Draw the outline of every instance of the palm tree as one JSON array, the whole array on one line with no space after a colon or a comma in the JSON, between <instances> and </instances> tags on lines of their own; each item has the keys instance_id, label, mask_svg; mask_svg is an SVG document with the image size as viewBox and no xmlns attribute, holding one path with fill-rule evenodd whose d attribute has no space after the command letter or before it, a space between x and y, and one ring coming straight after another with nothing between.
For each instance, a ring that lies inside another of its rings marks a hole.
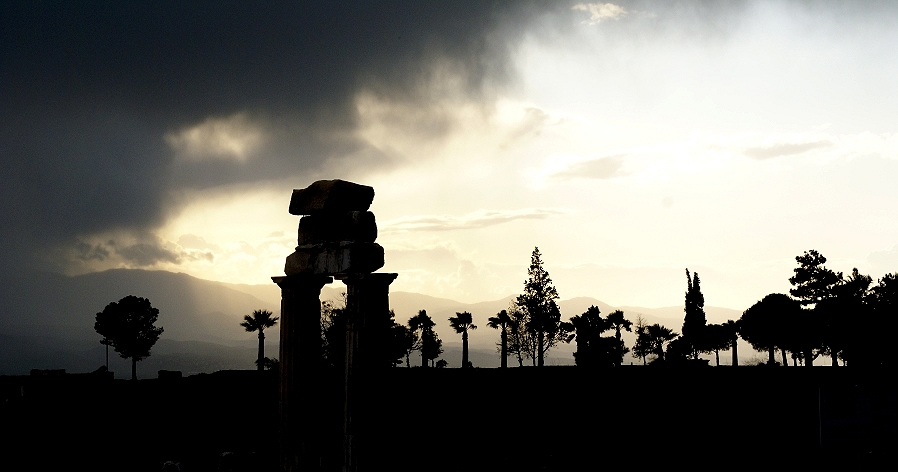
<instances>
[{"instance_id":1,"label":"palm tree","mask_svg":"<svg viewBox=\"0 0 898 472\"><path fill-rule=\"evenodd\" d=\"M496 316L488 318L488 327L501 330L501 368L507 368L507 358L508 336L508 327L511 323L511 320L506 310L501 310Z\"/></svg>"},{"instance_id":2,"label":"palm tree","mask_svg":"<svg viewBox=\"0 0 898 472\"><path fill-rule=\"evenodd\" d=\"M456 333L462 334L463 347L462 358L462 368L466 368L469 367L468 356L468 330L476 330L477 326L473 324L472 318L472 314L468 312L457 312L455 317L449 317L450 326L454 329Z\"/></svg>"},{"instance_id":3,"label":"palm tree","mask_svg":"<svg viewBox=\"0 0 898 472\"><path fill-rule=\"evenodd\" d=\"M677 338L679 334L659 324L654 324L646 327L646 332L648 339L648 343L651 347L651 351L656 355L658 360L664 362L664 350L665 344Z\"/></svg>"},{"instance_id":4,"label":"palm tree","mask_svg":"<svg viewBox=\"0 0 898 472\"><path fill-rule=\"evenodd\" d=\"M244 315L244 321L239 325L245 328L247 332L253 332L258 331L259 346L258 350L257 369L261 372L264 368L264 329L272 327L277 323L280 317L272 316L274 314L267 310L256 310L250 315Z\"/></svg>"},{"instance_id":5,"label":"palm tree","mask_svg":"<svg viewBox=\"0 0 898 472\"><path fill-rule=\"evenodd\" d=\"M615 366L620 366L624 356L629 350L625 347L621 337L621 328L625 329L627 332L631 332L632 322L624 318L624 313L620 310L615 310L606 317L606 323L610 325L611 329L615 330L617 354L615 361Z\"/></svg>"}]
</instances>

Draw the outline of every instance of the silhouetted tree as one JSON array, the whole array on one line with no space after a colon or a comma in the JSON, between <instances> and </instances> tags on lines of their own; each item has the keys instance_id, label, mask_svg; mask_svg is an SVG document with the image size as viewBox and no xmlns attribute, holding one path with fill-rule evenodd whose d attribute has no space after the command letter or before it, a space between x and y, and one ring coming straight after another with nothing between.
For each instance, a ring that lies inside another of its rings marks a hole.
<instances>
[{"instance_id":1,"label":"silhouetted tree","mask_svg":"<svg viewBox=\"0 0 898 472\"><path fill-rule=\"evenodd\" d=\"M389 310L389 317L381 317L377 319L369 319L366 328L369 341L367 348L376 365L382 367L397 367L408 352L409 330L406 326L396 323L394 310Z\"/></svg>"},{"instance_id":2,"label":"silhouetted tree","mask_svg":"<svg viewBox=\"0 0 898 472\"><path fill-rule=\"evenodd\" d=\"M528 277L524 285L524 293L517 297L517 304L527 315L526 329L536 338L536 350L535 355L538 366L543 366L545 354L553 347L560 342L567 342L571 339L568 326L561 321L561 314L555 301L559 297L548 273L544 268L539 250L536 246L531 256L531 263L528 269Z\"/></svg>"},{"instance_id":3,"label":"silhouetted tree","mask_svg":"<svg viewBox=\"0 0 898 472\"><path fill-rule=\"evenodd\" d=\"M781 328L792 318L800 316L800 304L785 294L774 293L768 295L745 311L740 319L740 333L744 339L750 343L754 349L768 352L768 365L775 365L775 351L778 346L783 346L786 342L784 335L785 331Z\"/></svg>"},{"instance_id":4,"label":"silhouetted tree","mask_svg":"<svg viewBox=\"0 0 898 472\"><path fill-rule=\"evenodd\" d=\"M325 301L321 303L321 321L320 321L322 345L322 355L325 365L334 368L342 368L344 364L344 360L346 348L346 326L345 293L342 293L340 301L336 302L330 301Z\"/></svg>"},{"instance_id":5,"label":"silhouetted tree","mask_svg":"<svg viewBox=\"0 0 898 472\"><path fill-rule=\"evenodd\" d=\"M726 331L729 341L728 347L731 349L732 359L732 366L738 366L738 342L740 325L739 321L729 320L722 325Z\"/></svg>"},{"instance_id":6,"label":"silhouetted tree","mask_svg":"<svg viewBox=\"0 0 898 472\"><path fill-rule=\"evenodd\" d=\"M646 337L645 341L649 347L649 351L656 356L656 360L660 361L664 361L665 345L678 337L679 334L659 324L653 324L645 328Z\"/></svg>"},{"instance_id":7,"label":"silhouetted tree","mask_svg":"<svg viewBox=\"0 0 898 472\"><path fill-rule=\"evenodd\" d=\"M365 362L375 368L394 367L402 363L404 357L408 366L408 357L415 346L416 334L407 327L396 323L394 310L389 310L388 316L370 316L366 318L363 337ZM342 292L340 301L325 301L321 303L321 317L320 322L322 346L322 359L325 365L332 368L343 369L346 352L347 319L346 304L346 294Z\"/></svg>"},{"instance_id":8,"label":"silhouetted tree","mask_svg":"<svg viewBox=\"0 0 898 472\"><path fill-rule=\"evenodd\" d=\"M646 357L653 353L648 334L648 326L642 317L638 313L635 325L635 332L637 337L632 351L635 356L642 359L644 365L646 365Z\"/></svg>"},{"instance_id":9,"label":"silhouetted tree","mask_svg":"<svg viewBox=\"0 0 898 472\"><path fill-rule=\"evenodd\" d=\"M410 368L410 358L411 352L420 349L420 339L418 333L407 326L404 326L402 346L404 350L404 355L406 363L406 367Z\"/></svg>"},{"instance_id":10,"label":"silhouetted tree","mask_svg":"<svg viewBox=\"0 0 898 472\"><path fill-rule=\"evenodd\" d=\"M616 342L615 344L617 351L615 359L615 365L620 366L623 360L624 355L629 352L624 343L621 336L621 328L631 333L632 322L626 319L623 312L620 310L616 310L608 315L606 319L611 329L614 329Z\"/></svg>"},{"instance_id":11,"label":"silhouetted tree","mask_svg":"<svg viewBox=\"0 0 898 472\"><path fill-rule=\"evenodd\" d=\"M687 290L685 296L685 313L682 333L683 341L688 348L689 355L694 359L698 359L698 353L707 349L703 345L703 339L704 329L706 325L706 316L703 308L704 304L704 298L700 288L700 281L697 271L691 278L688 268L686 269L687 281Z\"/></svg>"},{"instance_id":12,"label":"silhouetted tree","mask_svg":"<svg viewBox=\"0 0 898 472\"><path fill-rule=\"evenodd\" d=\"M265 370L272 370L277 371L279 366L279 358L273 358L265 357L262 361L262 365ZM256 362L258 365L258 360Z\"/></svg>"},{"instance_id":13,"label":"silhouetted tree","mask_svg":"<svg viewBox=\"0 0 898 472\"><path fill-rule=\"evenodd\" d=\"M253 332L258 331L259 347L258 345L257 369L261 372L264 368L263 358L265 358L264 353L264 330L274 326L280 318L273 315L273 313L267 310L256 310L250 315L244 315L244 321L239 324L248 332Z\"/></svg>"},{"instance_id":14,"label":"silhouetted tree","mask_svg":"<svg viewBox=\"0 0 898 472\"><path fill-rule=\"evenodd\" d=\"M693 353L692 346L684 337L679 336L669 342L665 350L664 362L668 364L685 364L695 360L691 358Z\"/></svg>"},{"instance_id":15,"label":"silhouetted tree","mask_svg":"<svg viewBox=\"0 0 898 472\"><path fill-rule=\"evenodd\" d=\"M794 275L789 280L793 288L789 290L791 295L800 302L802 306L808 306L812 308L816 303L833 295L833 288L842 281L842 273L837 273L825 267L826 258L815 250L805 251L803 255L795 258L800 266L794 269Z\"/></svg>"},{"instance_id":16,"label":"silhouetted tree","mask_svg":"<svg viewBox=\"0 0 898 472\"><path fill-rule=\"evenodd\" d=\"M894 339L895 334L898 329L898 273L885 274L870 291L868 315L872 318L869 323L864 324L869 327L863 340L856 338L854 345L855 352L849 359L852 366L895 366Z\"/></svg>"},{"instance_id":17,"label":"silhouetted tree","mask_svg":"<svg viewBox=\"0 0 898 472\"><path fill-rule=\"evenodd\" d=\"M468 357L468 330L477 330L477 326L473 324L472 318L472 314L468 312L456 312L456 316L448 319L453 330L457 333L462 335L462 368L466 368L469 366Z\"/></svg>"},{"instance_id":18,"label":"silhouetted tree","mask_svg":"<svg viewBox=\"0 0 898 472\"><path fill-rule=\"evenodd\" d=\"M496 316L488 318L488 326L491 328L500 330L500 343L499 345L501 358L500 363L500 368L507 368L508 344L508 332L511 321L506 310L501 310Z\"/></svg>"},{"instance_id":19,"label":"silhouetted tree","mask_svg":"<svg viewBox=\"0 0 898 472\"><path fill-rule=\"evenodd\" d=\"M595 367L608 364L613 364L613 357L617 353L612 343L607 342L610 338L604 338L600 335L611 328L610 323L601 317L600 310L597 306L590 306L583 314L572 317L570 321L575 334L576 348L574 355L576 365L582 367ZM609 349L614 353L609 355Z\"/></svg>"},{"instance_id":20,"label":"silhouetted tree","mask_svg":"<svg viewBox=\"0 0 898 472\"><path fill-rule=\"evenodd\" d=\"M95 327L96 332L109 342L121 357L132 361L132 380L137 380L136 363L150 355L150 351L161 335L163 328L154 326L158 318L159 310L153 307L148 299L129 295L116 302L109 303L102 312L96 314Z\"/></svg>"},{"instance_id":21,"label":"silhouetted tree","mask_svg":"<svg viewBox=\"0 0 898 472\"><path fill-rule=\"evenodd\" d=\"M725 324L710 324L705 327L704 341L706 348L713 350L715 354L716 366L720 366L719 355L719 351L729 348L732 342L732 336L729 327Z\"/></svg>"},{"instance_id":22,"label":"silhouetted tree","mask_svg":"<svg viewBox=\"0 0 898 472\"><path fill-rule=\"evenodd\" d=\"M870 294L871 277L860 274L856 267L847 279L842 280L832 288L832 296L819 301L814 309L815 319L819 325L820 335L820 342L823 348L823 352L831 357L833 366L838 366L840 357L850 356L856 342L861 335L858 331L858 325L865 324L854 320L869 320L867 299Z\"/></svg>"},{"instance_id":23,"label":"silhouetted tree","mask_svg":"<svg viewBox=\"0 0 898 472\"><path fill-rule=\"evenodd\" d=\"M509 337L508 338L508 351L514 354L519 364L519 368L523 366L523 359L530 357L530 353L535 352L536 348L535 338L531 334L527 327L527 313L517 305L516 301L512 300L507 311L509 319L508 326ZM532 361L535 363L535 356Z\"/></svg>"},{"instance_id":24,"label":"silhouetted tree","mask_svg":"<svg viewBox=\"0 0 898 472\"><path fill-rule=\"evenodd\" d=\"M825 267L826 258L817 251L812 249L799 256L795 256L799 266L793 270L795 274L788 280L793 287L790 291L790 295L810 310L805 318L806 325L800 341L804 348L802 355L806 366L811 367L815 358L827 349L823 346L826 328L826 321L818 318L826 309L819 311L813 310L820 301L833 297L833 288L842 281L844 275L840 272L835 272Z\"/></svg>"},{"instance_id":25,"label":"silhouetted tree","mask_svg":"<svg viewBox=\"0 0 898 472\"><path fill-rule=\"evenodd\" d=\"M105 346L105 367L107 372L108 372L109 366L109 347L112 343L112 341L111 340L104 337L105 338L101 339L100 343Z\"/></svg>"},{"instance_id":26,"label":"silhouetted tree","mask_svg":"<svg viewBox=\"0 0 898 472\"><path fill-rule=\"evenodd\" d=\"M417 315L408 320L408 324L409 328L418 333L421 340L421 347L422 367L427 367L428 360L432 363L443 351L442 346L442 342L433 329L435 325L431 318L427 315L425 310L420 310Z\"/></svg>"}]
</instances>

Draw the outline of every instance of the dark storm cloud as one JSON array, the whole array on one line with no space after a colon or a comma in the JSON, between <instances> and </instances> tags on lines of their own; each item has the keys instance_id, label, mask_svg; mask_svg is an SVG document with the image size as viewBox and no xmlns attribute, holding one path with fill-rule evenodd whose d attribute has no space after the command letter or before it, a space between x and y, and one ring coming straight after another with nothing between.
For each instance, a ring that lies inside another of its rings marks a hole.
<instances>
[{"instance_id":1,"label":"dark storm cloud","mask_svg":"<svg viewBox=\"0 0 898 472\"><path fill-rule=\"evenodd\" d=\"M38 250L109 230L140 232L159 226L174 205L172 190L213 187L226 184L315 175L331 159L355 156L348 164L369 167L389 164L389 158L352 136L357 120L353 99L361 90L388 101L427 104L436 64L458 75L468 98L477 98L489 85L502 84L509 78L508 51L532 19L550 6L525 2L321 2L271 4L244 2L5 2L0 8L0 217L4 222L0 233L6 243L2 265L21 264ZM262 126L267 138L252 159L178 159L170 136L210 118L228 118L239 114ZM127 251L138 264L153 260L177 260L177 256L148 246ZM86 258L106 258L104 251L75 243L75 250Z\"/></svg>"}]
</instances>

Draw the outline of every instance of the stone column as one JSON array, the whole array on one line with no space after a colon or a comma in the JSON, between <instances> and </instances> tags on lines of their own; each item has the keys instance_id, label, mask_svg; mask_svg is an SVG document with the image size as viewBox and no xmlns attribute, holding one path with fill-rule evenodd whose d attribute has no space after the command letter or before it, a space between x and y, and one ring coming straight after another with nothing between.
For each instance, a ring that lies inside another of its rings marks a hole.
<instances>
[{"instance_id":1,"label":"stone column","mask_svg":"<svg viewBox=\"0 0 898 472\"><path fill-rule=\"evenodd\" d=\"M282 470L286 472L317 470L320 466L321 446L317 438L320 427L320 383L321 349L320 318L321 314L320 293L323 286L334 281L331 276L298 274L271 278L281 288L282 294L280 324L280 366L279 389L280 439Z\"/></svg>"},{"instance_id":2,"label":"stone column","mask_svg":"<svg viewBox=\"0 0 898 472\"><path fill-rule=\"evenodd\" d=\"M345 373L344 381L343 472L357 472L366 455L365 442L371 426L366 420L372 389L371 374L377 370L390 367L388 356L383 356L384 346L378 343L381 333L376 332L381 328L389 325L389 286L399 274L393 273L371 273L367 274L353 274L340 277L347 287L347 315Z\"/></svg>"}]
</instances>

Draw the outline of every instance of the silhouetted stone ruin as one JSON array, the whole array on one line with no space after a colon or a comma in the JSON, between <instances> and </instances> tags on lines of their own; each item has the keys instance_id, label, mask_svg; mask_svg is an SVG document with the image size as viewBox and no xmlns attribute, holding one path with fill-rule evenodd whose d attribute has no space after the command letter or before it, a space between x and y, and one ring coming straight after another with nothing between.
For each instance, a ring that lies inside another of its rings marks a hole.
<instances>
[{"instance_id":1,"label":"silhouetted stone ruin","mask_svg":"<svg viewBox=\"0 0 898 472\"><path fill-rule=\"evenodd\" d=\"M296 251L286 258L285 276L271 278L282 289L280 355L280 436L284 471L320 469L323 451L332 449L320 441L323 418L320 407L324 390L321 366L320 289L335 278L343 281L347 288L346 311L346 353L344 367L342 450L342 470L348 471L358 470L359 457L364 457L364 400L370 387L365 334L366 320L389 316L389 285L398 275L391 273L372 273L384 265L384 249L376 243L377 229L374 214L368 211L374 197L374 188L340 180L323 180L293 192L289 208L290 214L301 215Z\"/></svg>"}]
</instances>

